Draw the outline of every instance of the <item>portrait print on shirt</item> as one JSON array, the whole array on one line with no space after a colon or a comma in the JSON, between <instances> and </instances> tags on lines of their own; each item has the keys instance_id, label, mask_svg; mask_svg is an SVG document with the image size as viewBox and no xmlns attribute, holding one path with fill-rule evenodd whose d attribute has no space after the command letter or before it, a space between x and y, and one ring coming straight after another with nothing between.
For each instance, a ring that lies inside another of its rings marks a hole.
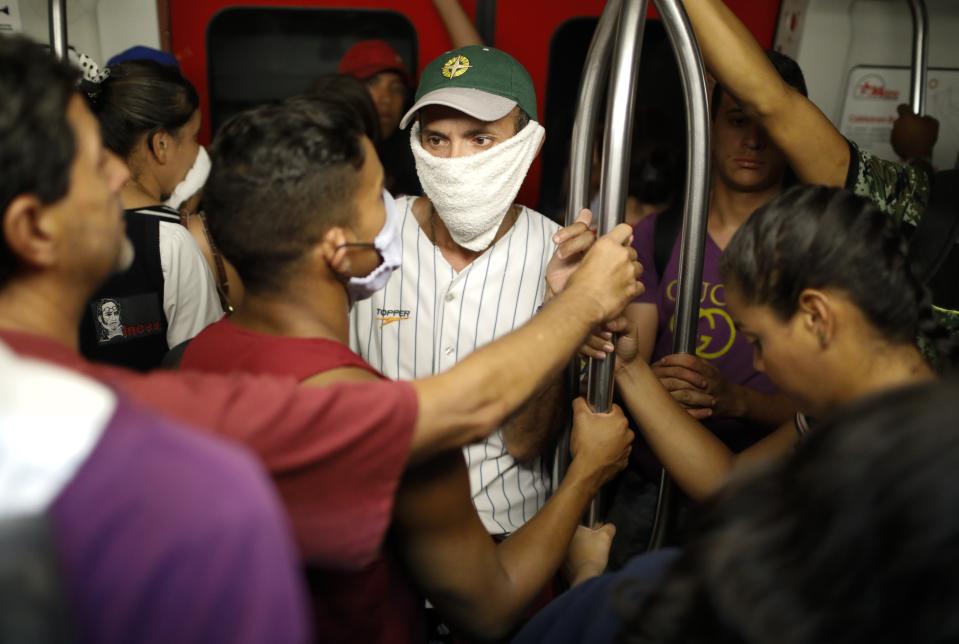
<instances>
[{"instance_id":1,"label":"portrait print on shirt","mask_svg":"<svg viewBox=\"0 0 959 644\"><path fill-rule=\"evenodd\" d=\"M162 311L155 294L144 294L127 297L105 298L92 301L90 314L94 317L98 344L114 344L129 340L163 333Z\"/></svg>"}]
</instances>

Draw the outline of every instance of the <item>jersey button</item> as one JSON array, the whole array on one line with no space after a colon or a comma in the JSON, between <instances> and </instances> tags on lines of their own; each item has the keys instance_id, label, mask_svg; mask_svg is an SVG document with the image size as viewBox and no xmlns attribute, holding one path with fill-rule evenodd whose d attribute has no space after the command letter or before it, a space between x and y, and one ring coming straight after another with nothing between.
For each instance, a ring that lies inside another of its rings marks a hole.
<instances>
[{"instance_id":1,"label":"jersey button","mask_svg":"<svg viewBox=\"0 0 959 644\"><path fill-rule=\"evenodd\" d=\"M448 292L445 297L446 302L452 302L455 298L455 294L452 292Z\"/></svg>"},{"instance_id":2,"label":"jersey button","mask_svg":"<svg viewBox=\"0 0 959 644\"><path fill-rule=\"evenodd\" d=\"M447 346L444 351L447 356L451 356L454 352L454 348L451 346Z\"/></svg>"}]
</instances>

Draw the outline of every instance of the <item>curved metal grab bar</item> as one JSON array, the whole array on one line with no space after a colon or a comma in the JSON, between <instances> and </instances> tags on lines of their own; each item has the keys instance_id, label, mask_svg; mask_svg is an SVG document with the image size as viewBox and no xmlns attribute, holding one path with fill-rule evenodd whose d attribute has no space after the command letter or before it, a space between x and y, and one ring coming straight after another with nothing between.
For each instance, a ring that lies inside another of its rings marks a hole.
<instances>
[{"instance_id":1,"label":"curved metal grab bar","mask_svg":"<svg viewBox=\"0 0 959 644\"><path fill-rule=\"evenodd\" d=\"M913 22L913 37L910 103L913 113L923 117L926 112L926 102L928 55L928 13L924 0L908 0Z\"/></svg>"},{"instance_id":2,"label":"curved metal grab bar","mask_svg":"<svg viewBox=\"0 0 959 644\"><path fill-rule=\"evenodd\" d=\"M570 181L565 224L572 225L581 210L589 206L593 151L599 110L604 96L603 90L608 78L609 64L612 53L613 37L621 9L621 0L609 0L600 16L587 54L579 93L578 108L573 127L569 166L570 170ZM554 454L552 480L556 485L565 476L570 460L570 424L561 435ZM573 357L567 373L569 391L575 395L579 389L579 357Z\"/></svg>"},{"instance_id":3,"label":"curved metal grab bar","mask_svg":"<svg viewBox=\"0 0 959 644\"><path fill-rule=\"evenodd\" d=\"M49 27L50 45L56 56L62 60L66 60L68 53L67 22L66 19L66 0L49 0L48 4L49 12Z\"/></svg>"},{"instance_id":4,"label":"curved metal grab bar","mask_svg":"<svg viewBox=\"0 0 959 644\"><path fill-rule=\"evenodd\" d=\"M620 13L614 53L612 58L602 160L599 202L598 234L606 234L623 221L627 196L636 87L647 8L647 0L625 0ZM587 392L587 402L594 412L607 412L612 408L614 359L601 360L590 359ZM602 494L591 502L587 521L590 526L600 522Z\"/></svg>"},{"instance_id":5,"label":"curved metal grab bar","mask_svg":"<svg viewBox=\"0 0 959 644\"><path fill-rule=\"evenodd\" d=\"M673 349L675 353L696 354L700 296L707 228L708 204L711 169L710 165L711 133L708 98L705 81L705 70L700 50L681 0L653 0L660 14L677 61L682 82L687 119L687 159L684 212L679 263L679 274ZM664 470L661 474L659 496L654 522L648 547L653 550L663 545L670 520L672 501L672 485Z\"/></svg>"}]
</instances>

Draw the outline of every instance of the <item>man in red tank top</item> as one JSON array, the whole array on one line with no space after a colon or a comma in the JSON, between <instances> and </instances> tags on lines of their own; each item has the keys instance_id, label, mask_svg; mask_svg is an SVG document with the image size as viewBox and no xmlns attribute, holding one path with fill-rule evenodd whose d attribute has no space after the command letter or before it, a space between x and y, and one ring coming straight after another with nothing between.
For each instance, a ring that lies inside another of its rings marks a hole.
<instances>
[{"instance_id":1,"label":"man in red tank top","mask_svg":"<svg viewBox=\"0 0 959 644\"><path fill-rule=\"evenodd\" d=\"M383 191L383 169L355 114L336 97L261 107L240 115L222 127L214 146L214 169L206 188L207 216L216 242L237 268L248 290L244 305L232 318L216 323L196 337L185 353L182 367L224 372L242 371L288 375L305 382L371 381L383 377L347 348L349 299L371 294L393 266L391 197ZM465 463L460 451L451 451L409 472L399 488L388 558L347 579L324 570L311 571L320 635L333 641L410 642L423 638L415 594L402 590L411 580L462 634L485 639L505 637L518 623L526 607L561 565L572 541L591 555L572 576L581 580L603 569L610 531L577 530L578 521L595 492L624 466L631 434L619 409L608 415L593 415L581 400L577 401L571 470L545 507L520 530L498 546L490 539L473 506ZM590 297L581 288L610 239L603 239L592 248L565 290L538 314L540 324L550 317L559 325ZM598 276L591 289L608 289L611 275ZM395 574L393 558L402 562L406 575ZM547 359L550 342L531 361ZM285 159L281 169L268 161Z\"/></svg>"}]
</instances>

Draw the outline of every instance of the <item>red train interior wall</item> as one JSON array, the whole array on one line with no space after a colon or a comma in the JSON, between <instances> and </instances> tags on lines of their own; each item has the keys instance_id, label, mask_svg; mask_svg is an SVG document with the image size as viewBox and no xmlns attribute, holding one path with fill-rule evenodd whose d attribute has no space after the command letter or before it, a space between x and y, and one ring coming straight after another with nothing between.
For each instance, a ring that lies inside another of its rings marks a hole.
<instances>
[{"instance_id":1,"label":"red train interior wall","mask_svg":"<svg viewBox=\"0 0 959 644\"><path fill-rule=\"evenodd\" d=\"M185 74L195 85L200 96L204 119L200 135L202 141L208 142L210 137L207 63L205 45L207 28L212 18L221 10L236 6L286 7L364 8L396 11L405 15L417 30L420 67L450 48L451 44L431 0L265 0L170 0L171 47ZM496 9L495 45L509 52L527 67L534 81L540 107L544 106L550 42L558 27L572 18L599 15L605 2L601 0L499 0ZM781 0L726 0L727 4L739 15L764 47L771 47ZM538 193L540 164L535 163L519 197L520 202L534 204ZM475 16L476 0L460 0L469 15ZM656 19L655 11L650 9L650 17ZM578 75L581 70L570 70Z\"/></svg>"}]
</instances>

